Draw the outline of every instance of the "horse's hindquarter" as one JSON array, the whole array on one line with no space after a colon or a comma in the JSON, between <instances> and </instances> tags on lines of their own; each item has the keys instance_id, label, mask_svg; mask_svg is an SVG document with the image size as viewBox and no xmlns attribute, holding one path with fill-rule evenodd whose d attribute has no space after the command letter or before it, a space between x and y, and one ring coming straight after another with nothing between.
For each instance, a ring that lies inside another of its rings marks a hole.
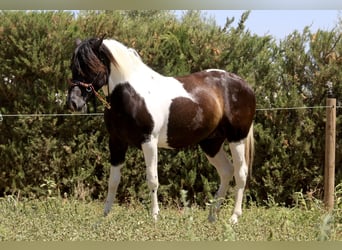
<instances>
[{"instance_id":1,"label":"horse's hindquarter","mask_svg":"<svg viewBox=\"0 0 342 250\"><path fill-rule=\"evenodd\" d=\"M227 139L232 142L240 140L244 138L248 135L251 124L252 125L255 113L256 107L256 100L255 95L253 91L247 84L244 80L237 76L228 72L226 75L225 88L225 98L224 96L225 104L225 114L229 122L229 129L227 132Z\"/></svg>"},{"instance_id":2,"label":"horse's hindquarter","mask_svg":"<svg viewBox=\"0 0 342 250\"><path fill-rule=\"evenodd\" d=\"M222 130L225 137L231 142L240 140L246 137L254 118L256 101L254 93L244 80L236 75L220 70L207 70L183 77L176 78L184 84L184 88L196 99L198 100L199 107L202 107L205 112L203 113L205 118L204 124L211 122L207 127L209 130L209 126L215 134L211 136L222 136Z\"/></svg>"}]
</instances>

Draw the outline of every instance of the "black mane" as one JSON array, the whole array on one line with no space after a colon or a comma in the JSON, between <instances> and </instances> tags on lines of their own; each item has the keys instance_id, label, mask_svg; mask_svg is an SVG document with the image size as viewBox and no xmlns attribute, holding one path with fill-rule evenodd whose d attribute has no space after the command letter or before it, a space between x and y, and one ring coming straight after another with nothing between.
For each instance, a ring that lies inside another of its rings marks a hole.
<instances>
[{"instance_id":1,"label":"black mane","mask_svg":"<svg viewBox=\"0 0 342 250\"><path fill-rule=\"evenodd\" d=\"M102 43L103 39L94 38L90 38L80 43L77 48L76 48L72 58L71 63L72 79L75 81L80 81L89 83L93 83L94 87L98 89L104 85L108 83L108 78L110 74L110 64L112 63L116 66L116 62L113 56L107 47Z\"/></svg>"}]
</instances>

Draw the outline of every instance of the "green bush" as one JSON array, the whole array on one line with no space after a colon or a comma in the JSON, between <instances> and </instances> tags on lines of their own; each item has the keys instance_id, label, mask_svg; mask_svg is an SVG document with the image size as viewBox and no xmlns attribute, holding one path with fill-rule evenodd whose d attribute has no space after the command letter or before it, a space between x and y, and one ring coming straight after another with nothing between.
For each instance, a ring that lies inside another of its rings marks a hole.
<instances>
[{"instance_id":1,"label":"green bush","mask_svg":"<svg viewBox=\"0 0 342 250\"><path fill-rule=\"evenodd\" d=\"M53 114L71 112L64 106L67 87L66 79L70 76L69 64L76 38L82 39L105 34L135 48L150 67L165 75L180 75L208 68L221 68L240 75L252 85L256 93L258 108L300 107L325 106L326 82L332 81L336 97L342 94L341 56L342 52L341 33L336 30L311 32L308 27L301 32L295 31L279 43L271 36L260 37L245 29L244 23L248 19L249 11L242 15L237 27L231 26L232 20L228 19L225 28L218 27L212 19L207 19L198 11L188 11L179 21L171 11L82 11L75 17L71 12L21 11L0 11L0 114ZM108 138L102 116L61 116L51 117L33 116L29 117L5 117L0 124L0 195L16 193L27 196L73 196L80 199L102 199L106 193L109 164ZM325 109L275 110L263 109L256 112L255 125L256 153L253 174L247 196L259 204L267 203L270 196L277 203L292 205L295 192L312 193L321 199L323 188ZM181 151L159 150L160 201L169 204L178 202L180 190L187 190L190 201L202 205L211 199L218 186L218 177L215 169L210 164L197 146ZM128 202L133 199L146 200L148 191L145 181L145 167L141 150L129 149L118 196L119 202ZM341 130L337 129L336 166L341 166ZM95 100L91 103L90 112L103 112L103 107ZM342 171L337 167L336 182L341 183ZM337 128L341 125L341 112L338 108Z\"/></svg>"}]
</instances>

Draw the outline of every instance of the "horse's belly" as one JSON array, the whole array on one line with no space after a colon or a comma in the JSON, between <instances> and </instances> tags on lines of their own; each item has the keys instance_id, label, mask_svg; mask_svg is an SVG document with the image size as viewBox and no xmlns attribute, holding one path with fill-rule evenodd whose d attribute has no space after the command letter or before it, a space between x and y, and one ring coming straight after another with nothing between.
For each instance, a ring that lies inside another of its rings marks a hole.
<instances>
[{"instance_id":1,"label":"horse's belly","mask_svg":"<svg viewBox=\"0 0 342 250\"><path fill-rule=\"evenodd\" d=\"M170 148L182 148L196 144L209 136L217 127L221 119L220 113L214 101L204 103L207 105L201 105L186 98L175 98L170 107L167 126L163 131L160 145Z\"/></svg>"}]
</instances>

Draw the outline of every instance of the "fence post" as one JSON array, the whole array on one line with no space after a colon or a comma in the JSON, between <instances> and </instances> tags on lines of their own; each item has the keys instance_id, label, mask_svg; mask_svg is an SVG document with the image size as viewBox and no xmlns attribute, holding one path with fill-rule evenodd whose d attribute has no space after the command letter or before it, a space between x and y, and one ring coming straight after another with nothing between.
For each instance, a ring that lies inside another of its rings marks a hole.
<instances>
[{"instance_id":1,"label":"fence post","mask_svg":"<svg viewBox=\"0 0 342 250\"><path fill-rule=\"evenodd\" d=\"M335 178L335 154L336 132L336 99L329 96L326 100L326 122L325 145L325 159L324 182L324 201L326 208L330 211L334 208L334 200Z\"/></svg>"}]
</instances>

